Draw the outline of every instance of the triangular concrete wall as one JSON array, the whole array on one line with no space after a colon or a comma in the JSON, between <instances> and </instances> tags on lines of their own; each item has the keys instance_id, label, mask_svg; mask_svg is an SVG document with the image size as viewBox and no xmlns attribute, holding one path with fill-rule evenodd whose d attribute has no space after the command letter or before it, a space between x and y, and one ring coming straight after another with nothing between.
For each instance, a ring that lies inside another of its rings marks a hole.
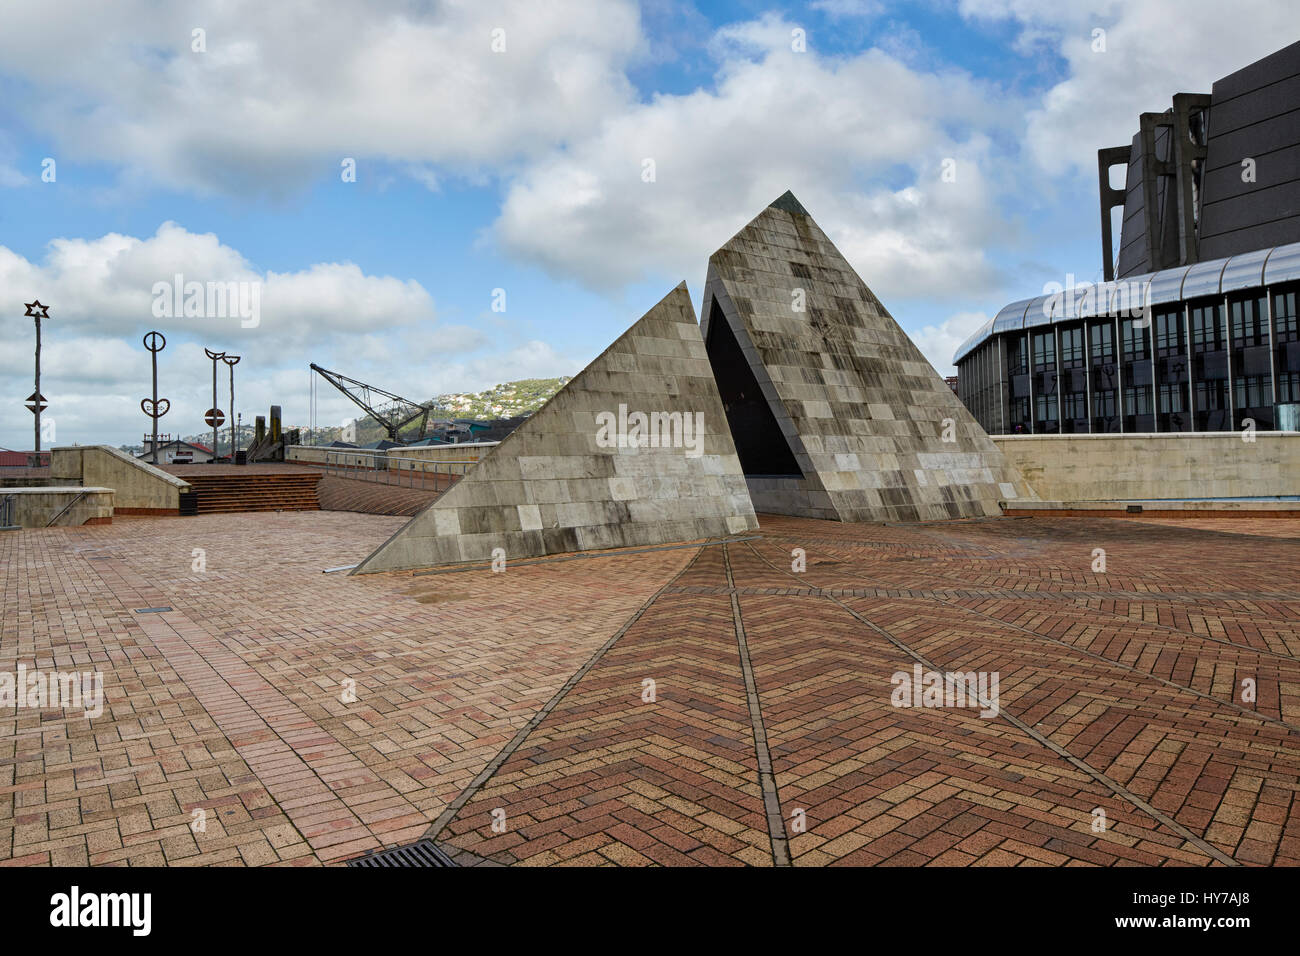
<instances>
[{"instance_id":1,"label":"triangular concrete wall","mask_svg":"<svg viewBox=\"0 0 1300 956\"><path fill-rule=\"evenodd\" d=\"M715 360L722 346L709 334L713 321L726 321L780 430L803 476L747 476L755 511L847 520L929 520L1001 514L998 501L1036 496L798 201L788 192L761 213L710 258L702 315L704 337Z\"/></svg>"},{"instance_id":2,"label":"triangular concrete wall","mask_svg":"<svg viewBox=\"0 0 1300 956\"><path fill-rule=\"evenodd\" d=\"M758 527L685 283L671 292L487 456L468 475L415 517L365 560L353 574L492 560L494 548L502 548L507 561L555 553L656 544L723 536ZM619 421L636 422L635 413L672 415L699 425L699 432L676 431L677 446L642 447L632 426L623 432L629 441L618 447Z\"/></svg>"}]
</instances>

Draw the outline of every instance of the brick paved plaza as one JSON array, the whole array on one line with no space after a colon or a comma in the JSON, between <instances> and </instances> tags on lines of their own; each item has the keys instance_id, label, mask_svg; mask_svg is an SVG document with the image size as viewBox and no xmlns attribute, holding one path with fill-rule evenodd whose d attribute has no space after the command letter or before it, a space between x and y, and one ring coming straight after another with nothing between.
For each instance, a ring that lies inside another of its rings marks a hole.
<instances>
[{"instance_id":1,"label":"brick paved plaza","mask_svg":"<svg viewBox=\"0 0 1300 956\"><path fill-rule=\"evenodd\" d=\"M1292 865L1300 862L1300 524L1247 518L1182 520L1031 518L909 525L867 525L762 516L758 535L732 543L512 564L503 575L483 569L426 575L321 573L362 559L406 520L338 511L118 519L111 525L0 534L0 673L33 668L103 672L104 714L7 707L0 711L0 862L7 864L324 864L431 835L462 864ZM893 707L891 675L916 669L997 674L997 716L967 707ZM805 550L806 571L791 572L793 549ZM1105 549L1106 573L1093 572L1094 549Z\"/></svg>"}]
</instances>

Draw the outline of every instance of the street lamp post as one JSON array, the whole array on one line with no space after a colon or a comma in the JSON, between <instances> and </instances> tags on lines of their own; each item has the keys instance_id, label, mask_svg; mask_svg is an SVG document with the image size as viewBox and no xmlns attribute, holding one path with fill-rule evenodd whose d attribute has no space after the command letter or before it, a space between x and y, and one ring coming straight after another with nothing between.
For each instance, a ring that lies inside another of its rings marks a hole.
<instances>
[{"instance_id":1,"label":"street lamp post","mask_svg":"<svg viewBox=\"0 0 1300 956\"><path fill-rule=\"evenodd\" d=\"M213 437L212 464L216 463L218 459L219 448L218 425L217 414L219 410L217 402L217 361L224 359L225 352L213 352L205 347L205 353L213 361L212 417Z\"/></svg>"},{"instance_id":2,"label":"street lamp post","mask_svg":"<svg viewBox=\"0 0 1300 956\"><path fill-rule=\"evenodd\" d=\"M46 404L40 390L41 318L48 318L48 308L36 300L32 303L26 304L26 316L35 318L35 391L27 403L34 413L34 451L39 453L41 449L41 413Z\"/></svg>"},{"instance_id":3,"label":"street lamp post","mask_svg":"<svg viewBox=\"0 0 1300 956\"><path fill-rule=\"evenodd\" d=\"M230 453L232 466L234 465L237 447L237 439L233 381L233 368L240 361L241 357L236 355L224 354L221 359L229 366L230 395L229 418L231 425L231 440Z\"/></svg>"},{"instance_id":4,"label":"street lamp post","mask_svg":"<svg viewBox=\"0 0 1300 956\"><path fill-rule=\"evenodd\" d=\"M151 353L152 365L152 398L141 400L141 408L152 420L152 463L158 465L158 418L162 417L169 409L169 400L158 398L157 353L165 347L166 339L159 331L152 331L144 336L143 343Z\"/></svg>"}]
</instances>

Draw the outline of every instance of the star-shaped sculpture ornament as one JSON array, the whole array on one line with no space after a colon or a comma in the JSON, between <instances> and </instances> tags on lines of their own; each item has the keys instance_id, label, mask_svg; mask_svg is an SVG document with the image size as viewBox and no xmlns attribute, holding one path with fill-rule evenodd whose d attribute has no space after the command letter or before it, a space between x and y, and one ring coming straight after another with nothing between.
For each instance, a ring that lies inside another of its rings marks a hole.
<instances>
[{"instance_id":1,"label":"star-shaped sculpture ornament","mask_svg":"<svg viewBox=\"0 0 1300 956\"><path fill-rule=\"evenodd\" d=\"M48 306L44 306L37 300L32 303L25 304L26 308L26 317L44 318L48 318Z\"/></svg>"}]
</instances>

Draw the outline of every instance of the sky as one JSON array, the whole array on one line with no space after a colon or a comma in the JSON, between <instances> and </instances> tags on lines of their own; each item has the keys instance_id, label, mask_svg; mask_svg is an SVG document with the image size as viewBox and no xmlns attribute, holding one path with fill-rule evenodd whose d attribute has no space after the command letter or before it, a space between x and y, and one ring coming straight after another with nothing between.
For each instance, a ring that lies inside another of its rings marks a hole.
<instances>
[{"instance_id":1,"label":"sky","mask_svg":"<svg viewBox=\"0 0 1300 956\"><path fill-rule=\"evenodd\" d=\"M953 350L1005 303L1042 292L1047 283L1102 278L1095 150L1130 142L1141 112L1166 109L1174 92L1195 91L1296 38L1290 4L1241 0L1225 18L1221 0L818 0L805 4L655 0L423 0L200 2L0 0L0 448L31 449L34 328L23 304L44 302L42 384L51 444L137 443L150 426L139 404L152 390L144 333L162 331L158 393L171 402L159 431L195 435L212 400L209 349L237 354L236 405L245 423L279 403L288 425L308 423L312 362L417 400L522 378L573 375L684 278L698 309L709 255L790 188L941 374L952 374ZM342 424L356 409L322 381L318 390L317 423ZM222 366L218 405L227 410L228 371Z\"/></svg>"}]
</instances>

